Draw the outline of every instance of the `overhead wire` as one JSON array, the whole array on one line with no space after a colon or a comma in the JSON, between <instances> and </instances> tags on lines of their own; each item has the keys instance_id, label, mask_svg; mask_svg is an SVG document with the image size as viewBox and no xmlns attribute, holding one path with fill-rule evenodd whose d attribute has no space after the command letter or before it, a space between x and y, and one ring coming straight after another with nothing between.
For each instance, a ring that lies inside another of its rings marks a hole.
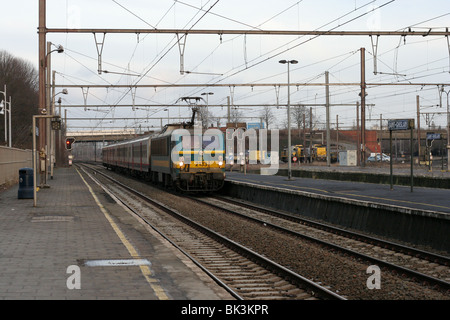
<instances>
[{"instance_id":1,"label":"overhead wire","mask_svg":"<svg viewBox=\"0 0 450 320\"><path fill-rule=\"evenodd\" d=\"M172 8L174 7L176 2L175 1L166 13L160 20L157 25L158 25L171 9ZM238 70L237 69L239 66L235 68L236 72L233 74L227 76L227 78L244 71L247 70ZM164 55L160 60L156 61L156 62L153 66L160 62L163 57L164 59ZM147 70L147 74L151 71L153 67L149 68L151 69L144 69ZM176 44L176 42L175 41L174 45L169 48L170 51ZM233 69L225 73L226 74L230 74L228 73L233 72ZM268 60L270 58L267 58L267 59L258 63L258 64ZM222 81L224 81L224 78L220 78L219 82ZM433 18L433 19L429 19L425 21L430 21L434 19L436 18ZM199 67L204 60L205 62L205 59L198 65ZM446 14L444 14L440 17L448 15ZM339 25L335 28L342 26L343 24L341 25ZM416 23L418 24L412 25L415 26L421 23ZM252 62L256 61L258 60L252 60ZM289 50L293 48L290 48L286 50ZM128 91L126 94L127 94L130 92ZM217 81L217 79L213 80L216 81ZM281 47L278 48L278 49L279 50ZM160 52L164 52L166 51L162 51ZM249 67L253 67L251 66L249 65ZM120 101L116 103L118 104ZM384 4L387 5L388 3ZM167 45L166 48L164 49L167 49ZM298 4L298 3L299 2L295 3ZM272 56L273 57L277 55ZM261 57L260 55L259 59ZM383 64L385 63L383 62L382 62ZM374 1L370 2L371 3ZM153 62L155 61L154 59ZM115 0L114 2L116 2ZM358 18L357 16L356 18ZM336 21L335 19L334 21ZM331 30L333 30L332 28ZM300 43L299 45L301 45ZM210 54L212 54L211 52ZM281 54L280 52L279 54ZM424 75L423 77L425 77ZM356 11L356 8L355 9ZM205 13L206 15L206 12ZM409 45L409 42L408 43ZM267 56L267 53L266 54Z\"/></svg>"},{"instance_id":2,"label":"overhead wire","mask_svg":"<svg viewBox=\"0 0 450 320\"><path fill-rule=\"evenodd\" d=\"M262 60L256 62L242 69L242 65L238 67L241 69L225 77L218 82L224 81L225 79L229 78L249 69L258 65L274 58L282 54L292 50L321 36L322 35L315 35L303 41L279 52L273 54ZM366 12L345 22L333 27L325 32L330 32L349 23L366 15L371 12ZM324 27L349 15L355 11L351 11L323 25L315 30L315 31L319 30ZM300 37L293 40L279 47L268 52L266 55L270 54L275 51L292 43L304 37ZM391 0L373 9L376 10L380 9L383 7L394 2L396 0ZM370 2L359 7L358 10L374 2L375 0Z\"/></svg>"},{"instance_id":3,"label":"overhead wire","mask_svg":"<svg viewBox=\"0 0 450 320\"><path fill-rule=\"evenodd\" d=\"M148 67L146 71L142 74L136 82L132 85L130 87L137 85L156 65L174 48L177 43L178 42L175 42L170 46L170 41L169 44L165 46L167 47L165 48L169 47L156 61L157 62L152 63L150 67ZM120 103L129 93L131 89L129 89L112 105L116 105ZM208 11L207 11L189 28L191 29L206 15ZM209 9L210 10L221 0L217 0Z\"/></svg>"}]
</instances>

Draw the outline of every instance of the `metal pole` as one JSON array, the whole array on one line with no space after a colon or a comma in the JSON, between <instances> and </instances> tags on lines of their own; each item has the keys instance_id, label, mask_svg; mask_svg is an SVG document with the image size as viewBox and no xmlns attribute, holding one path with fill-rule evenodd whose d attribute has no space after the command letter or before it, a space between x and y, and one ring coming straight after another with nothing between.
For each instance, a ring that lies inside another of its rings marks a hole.
<instances>
[{"instance_id":1,"label":"metal pole","mask_svg":"<svg viewBox=\"0 0 450 320\"><path fill-rule=\"evenodd\" d=\"M51 74L51 42L47 42L46 61L46 105L47 115L51 115L51 100L50 96L51 90L50 92ZM50 119L46 117L45 121L46 131L45 143L46 147L45 146L46 153L45 166L44 183L47 187L48 176L49 172L49 167L51 160L51 145L50 138L51 132L50 123Z\"/></svg>"},{"instance_id":2,"label":"metal pole","mask_svg":"<svg viewBox=\"0 0 450 320\"><path fill-rule=\"evenodd\" d=\"M450 34L449 30L437 31L430 30L420 31L415 30L411 31L404 30L400 31L346 31L324 30L239 30L209 29L162 29L158 28L134 29L122 29L118 28L114 29L98 28L72 29L66 28L49 28L46 32L50 33L114 33L119 34L123 33L136 34L145 34L149 33L164 34L196 34L229 35L285 35L292 35L299 36L303 35L322 36L392 36L396 37L411 36L449 36Z\"/></svg>"},{"instance_id":3,"label":"metal pole","mask_svg":"<svg viewBox=\"0 0 450 320\"><path fill-rule=\"evenodd\" d=\"M337 152L339 152L339 117L337 113L336 118L336 142Z\"/></svg>"},{"instance_id":4,"label":"metal pole","mask_svg":"<svg viewBox=\"0 0 450 320\"><path fill-rule=\"evenodd\" d=\"M411 164L410 162L411 168L411 178L410 176L411 184L411 192L413 192L413 133L414 129L412 125L411 127L410 132L410 140Z\"/></svg>"},{"instance_id":5,"label":"metal pole","mask_svg":"<svg viewBox=\"0 0 450 320\"><path fill-rule=\"evenodd\" d=\"M420 122L420 104L419 95L416 96L417 114L417 134L418 152L418 164L420 167L420 163L421 145L421 141Z\"/></svg>"},{"instance_id":6,"label":"metal pole","mask_svg":"<svg viewBox=\"0 0 450 320\"><path fill-rule=\"evenodd\" d=\"M307 161L306 154L306 116L304 112L303 114L303 161L306 165L306 159ZM298 160L299 166L300 164L300 156ZM301 157L301 153L300 151L300 155ZM306 110L305 111L306 113Z\"/></svg>"},{"instance_id":7,"label":"metal pole","mask_svg":"<svg viewBox=\"0 0 450 320\"><path fill-rule=\"evenodd\" d=\"M9 98L9 147L12 148L12 143L11 126L11 119L12 115L11 110L12 110L12 106L11 95ZM5 112L6 110L6 101L5 103ZM5 115L6 117L6 112Z\"/></svg>"},{"instance_id":8,"label":"metal pole","mask_svg":"<svg viewBox=\"0 0 450 320\"><path fill-rule=\"evenodd\" d=\"M391 156L390 163L390 189L393 190L393 164L392 147L392 130L389 130L390 144L390 158Z\"/></svg>"},{"instance_id":9,"label":"metal pole","mask_svg":"<svg viewBox=\"0 0 450 320\"><path fill-rule=\"evenodd\" d=\"M56 135L55 130L50 129L50 176L52 180L53 178L54 168L55 156L56 152L55 151L55 133ZM55 99L56 95L55 88L55 79L56 71L52 71L52 89L50 101L50 115L55 115Z\"/></svg>"},{"instance_id":10,"label":"metal pole","mask_svg":"<svg viewBox=\"0 0 450 320\"><path fill-rule=\"evenodd\" d=\"M230 98L231 97L227 96L227 123L230 123L231 116L230 113L230 109L231 107L230 102Z\"/></svg>"},{"instance_id":11,"label":"metal pole","mask_svg":"<svg viewBox=\"0 0 450 320\"><path fill-rule=\"evenodd\" d=\"M46 0L39 0L39 31L38 29L39 37L39 103L38 110L39 115L43 114L43 111L46 107L46 98L45 71L46 63L45 59L46 53ZM38 118L39 126L39 136L38 149L41 150L45 145L45 126L46 122L45 118ZM42 180L41 183L45 183Z\"/></svg>"},{"instance_id":12,"label":"metal pole","mask_svg":"<svg viewBox=\"0 0 450 320\"><path fill-rule=\"evenodd\" d=\"M380 114L380 126L379 137L380 153L381 158L383 153L382 144L382 128L383 130L382 121L382 114Z\"/></svg>"},{"instance_id":13,"label":"metal pole","mask_svg":"<svg viewBox=\"0 0 450 320\"><path fill-rule=\"evenodd\" d=\"M218 83L214 84L202 83L191 83L187 84L140 84L132 85L133 88L171 88L210 87L208 88L217 87L264 87L285 86L288 84L272 83L246 83L242 84L236 83ZM404 82L394 83L390 82L383 83L377 82L366 83L366 86L418 86L440 86L444 85L448 87L449 83L437 82L434 83L420 82L415 83L411 82ZM113 88L125 88L130 89L130 85L118 84L98 84L96 85L83 83L85 84L78 84L56 85L56 88L106 88L104 89ZM361 86L361 82L351 82L347 83L339 82L337 83L330 83L329 86ZM297 82L292 84L292 86L318 86L323 87L324 83L306 82L299 83ZM84 108L84 104L80 106ZM153 106L151 105L143 105L146 106ZM257 105L261 107L261 104ZM128 105L129 107L133 105Z\"/></svg>"},{"instance_id":14,"label":"metal pole","mask_svg":"<svg viewBox=\"0 0 450 320\"><path fill-rule=\"evenodd\" d=\"M447 94L447 171L450 172L450 121L449 104L449 95L450 91L448 91Z\"/></svg>"},{"instance_id":15,"label":"metal pole","mask_svg":"<svg viewBox=\"0 0 450 320\"><path fill-rule=\"evenodd\" d=\"M356 119L357 135L356 133L357 139L357 166L360 166L361 164L361 151L360 132L360 127L359 122L360 124L359 117L359 101L357 101L356 112Z\"/></svg>"},{"instance_id":16,"label":"metal pole","mask_svg":"<svg viewBox=\"0 0 450 320\"><path fill-rule=\"evenodd\" d=\"M288 130L288 154L289 152L288 161L288 180L291 180L292 175L291 168L291 130L290 111L290 70L289 66L290 64L288 60L287 64L288 68L288 101L287 110Z\"/></svg>"},{"instance_id":17,"label":"metal pole","mask_svg":"<svg viewBox=\"0 0 450 320\"><path fill-rule=\"evenodd\" d=\"M36 163L36 116L33 116L32 120L33 146L32 160L33 162L33 197L34 201L33 202L33 206L36 207L37 205L37 197L36 186L37 182Z\"/></svg>"},{"instance_id":18,"label":"metal pole","mask_svg":"<svg viewBox=\"0 0 450 320\"><path fill-rule=\"evenodd\" d=\"M362 163L361 163L364 168L366 160L365 151L366 148L365 143L365 105L366 107L365 101L366 93L365 72L365 48L361 48L361 94L360 92L361 98L361 133L362 155Z\"/></svg>"},{"instance_id":19,"label":"metal pole","mask_svg":"<svg viewBox=\"0 0 450 320\"><path fill-rule=\"evenodd\" d=\"M5 140L5 145L7 142L7 102L6 87L6 83L4 86L4 93L3 91L4 97L4 122Z\"/></svg>"},{"instance_id":20,"label":"metal pole","mask_svg":"<svg viewBox=\"0 0 450 320\"><path fill-rule=\"evenodd\" d=\"M310 138L309 151L310 165L312 162L312 151L313 139L312 122L312 115L313 115L312 111L312 107L310 107L310 126L309 124L310 130Z\"/></svg>"},{"instance_id":21,"label":"metal pole","mask_svg":"<svg viewBox=\"0 0 450 320\"><path fill-rule=\"evenodd\" d=\"M331 166L330 149L330 113L329 92L329 73L327 70L325 73L325 79L326 99L326 148L327 166Z\"/></svg>"}]
</instances>

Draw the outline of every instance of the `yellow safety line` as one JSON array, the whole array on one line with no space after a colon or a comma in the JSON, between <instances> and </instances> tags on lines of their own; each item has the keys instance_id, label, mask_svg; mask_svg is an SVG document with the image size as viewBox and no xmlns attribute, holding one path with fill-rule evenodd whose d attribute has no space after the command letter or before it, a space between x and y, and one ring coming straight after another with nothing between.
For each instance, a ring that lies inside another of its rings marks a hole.
<instances>
[{"instance_id":1,"label":"yellow safety line","mask_svg":"<svg viewBox=\"0 0 450 320\"><path fill-rule=\"evenodd\" d=\"M90 186L89 185L78 170L76 169L81 178L89 190L95 201L116 233L133 258L137 259L141 259L141 258L137 251L133 246L128 240L107 211L104 207L100 202ZM165 293L161 286L157 284L158 280L152 277L152 273L149 267L145 265L139 265L140 269L146 280L150 285L154 291L157 297L161 300L169 300L168 296Z\"/></svg>"}]
</instances>

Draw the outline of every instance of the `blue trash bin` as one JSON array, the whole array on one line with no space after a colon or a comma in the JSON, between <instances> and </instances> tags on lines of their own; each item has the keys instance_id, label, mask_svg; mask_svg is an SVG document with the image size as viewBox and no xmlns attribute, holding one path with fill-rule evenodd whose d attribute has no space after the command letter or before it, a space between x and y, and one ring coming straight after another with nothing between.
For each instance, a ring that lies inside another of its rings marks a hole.
<instances>
[{"instance_id":1,"label":"blue trash bin","mask_svg":"<svg viewBox=\"0 0 450 320\"><path fill-rule=\"evenodd\" d=\"M34 190L33 173L33 169L31 168L22 168L20 169L19 170L19 183L18 198L21 199L33 199L34 197Z\"/></svg>"}]
</instances>

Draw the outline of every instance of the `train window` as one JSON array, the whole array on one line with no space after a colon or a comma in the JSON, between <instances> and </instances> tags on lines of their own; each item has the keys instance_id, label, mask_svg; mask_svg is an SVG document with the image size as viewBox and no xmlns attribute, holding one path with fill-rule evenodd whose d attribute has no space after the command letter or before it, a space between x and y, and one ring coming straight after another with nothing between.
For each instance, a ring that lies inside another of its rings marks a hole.
<instances>
[{"instance_id":1,"label":"train window","mask_svg":"<svg viewBox=\"0 0 450 320\"><path fill-rule=\"evenodd\" d=\"M154 155L168 155L168 150L166 140L165 138L161 139L152 141L151 148L151 154Z\"/></svg>"}]
</instances>

